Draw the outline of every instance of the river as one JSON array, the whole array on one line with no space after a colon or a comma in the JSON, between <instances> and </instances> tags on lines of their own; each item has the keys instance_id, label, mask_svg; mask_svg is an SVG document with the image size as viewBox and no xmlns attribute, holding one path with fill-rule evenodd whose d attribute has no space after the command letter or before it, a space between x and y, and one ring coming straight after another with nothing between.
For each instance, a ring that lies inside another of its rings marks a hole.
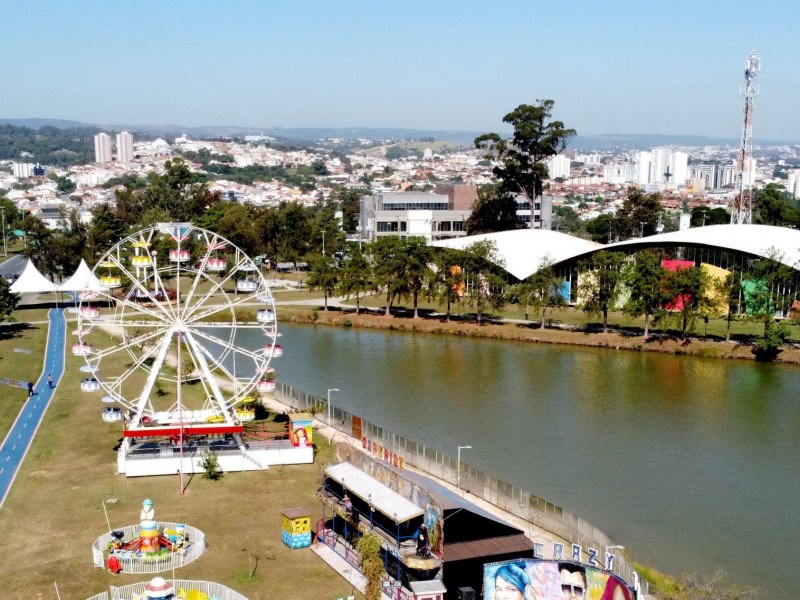
<instances>
[{"instance_id":1,"label":"river","mask_svg":"<svg viewBox=\"0 0 800 600\"><path fill-rule=\"evenodd\" d=\"M713 359L381 331L282 324L284 356L274 362L279 379L322 397L332 387L333 403L389 429L455 456L459 445L472 445L472 450L462 450L462 460L566 508L598 526L630 551L634 559L673 574L688 572L710 575L718 566L728 571L728 580L756 585L773 598L796 597L797 561L794 552L800 537L800 515L795 504L800 495L800 371L797 367ZM256 347L264 342L255 337L247 344Z\"/></svg>"}]
</instances>

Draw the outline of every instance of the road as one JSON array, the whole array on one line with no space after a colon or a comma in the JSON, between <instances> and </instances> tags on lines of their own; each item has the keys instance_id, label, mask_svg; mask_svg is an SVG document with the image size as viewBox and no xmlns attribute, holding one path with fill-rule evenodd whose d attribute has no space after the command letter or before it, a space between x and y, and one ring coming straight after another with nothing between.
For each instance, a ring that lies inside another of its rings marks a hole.
<instances>
[{"instance_id":1,"label":"road","mask_svg":"<svg viewBox=\"0 0 800 600\"><path fill-rule=\"evenodd\" d=\"M25 266L27 259L22 255L13 255L2 263L0 266L0 276L4 277L8 277L14 274L21 274Z\"/></svg>"},{"instance_id":2,"label":"road","mask_svg":"<svg viewBox=\"0 0 800 600\"><path fill-rule=\"evenodd\" d=\"M63 307L48 311L49 325L48 339L45 354L44 368L34 388L35 394L28 400L26 390L10 391L5 395L5 401L25 403L0 448L0 509L3 504L23 460L40 425L64 372L65 358L66 321ZM54 384L54 389L48 389L47 375L52 373Z\"/></svg>"}]
</instances>

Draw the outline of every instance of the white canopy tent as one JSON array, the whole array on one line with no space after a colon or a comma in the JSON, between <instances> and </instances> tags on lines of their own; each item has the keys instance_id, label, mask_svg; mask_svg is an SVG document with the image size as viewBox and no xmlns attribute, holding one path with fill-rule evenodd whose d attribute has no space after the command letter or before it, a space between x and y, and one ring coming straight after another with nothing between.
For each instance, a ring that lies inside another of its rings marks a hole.
<instances>
[{"instance_id":1,"label":"white canopy tent","mask_svg":"<svg viewBox=\"0 0 800 600\"><path fill-rule=\"evenodd\" d=\"M52 282L42 275L34 265L33 261L29 260L19 278L10 287L10 292L20 294L33 293L56 292L60 290L59 286Z\"/></svg>"},{"instance_id":2,"label":"white canopy tent","mask_svg":"<svg viewBox=\"0 0 800 600\"><path fill-rule=\"evenodd\" d=\"M93 273L83 258L75 273L65 282L58 286L58 290L64 292L74 292L78 293L85 292L98 292L104 289L99 279Z\"/></svg>"}]
</instances>

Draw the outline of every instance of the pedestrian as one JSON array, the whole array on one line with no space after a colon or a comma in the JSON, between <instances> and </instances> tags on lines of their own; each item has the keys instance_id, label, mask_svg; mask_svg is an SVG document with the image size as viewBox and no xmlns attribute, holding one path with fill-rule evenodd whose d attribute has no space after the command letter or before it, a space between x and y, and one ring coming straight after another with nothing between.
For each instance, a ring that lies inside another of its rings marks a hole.
<instances>
[{"instance_id":1,"label":"pedestrian","mask_svg":"<svg viewBox=\"0 0 800 600\"><path fill-rule=\"evenodd\" d=\"M33 396L34 392L34 386L32 381L28 381L27 388L28 386L28 396L29 398Z\"/></svg>"},{"instance_id":2,"label":"pedestrian","mask_svg":"<svg viewBox=\"0 0 800 600\"><path fill-rule=\"evenodd\" d=\"M52 374L48 374L48 379L47 377L48 385L49 389L53 389L53 381Z\"/></svg>"}]
</instances>

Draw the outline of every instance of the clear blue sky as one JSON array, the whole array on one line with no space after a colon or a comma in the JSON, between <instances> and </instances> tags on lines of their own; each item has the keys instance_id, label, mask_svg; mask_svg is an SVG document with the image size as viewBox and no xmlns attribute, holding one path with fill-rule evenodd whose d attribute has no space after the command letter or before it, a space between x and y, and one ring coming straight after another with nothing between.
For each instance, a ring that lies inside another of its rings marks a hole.
<instances>
[{"instance_id":1,"label":"clear blue sky","mask_svg":"<svg viewBox=\"0 0 800 600\"><path fill-rule=\"evenodd\" d=\"M0 118L61 118L103 124L156 124L309 127L383 127L502 131L501 117L519 104L549 97L555 101L555 116L580 134L621 133L692 134L738 138L741 130L743 63L752 48L763 58L754 123L755 138L800 140L800 3L792 1L684 0L529 1L441 1L437 0L291 1L38 1L2 3Z\"/></svg>"}]
</instances>

